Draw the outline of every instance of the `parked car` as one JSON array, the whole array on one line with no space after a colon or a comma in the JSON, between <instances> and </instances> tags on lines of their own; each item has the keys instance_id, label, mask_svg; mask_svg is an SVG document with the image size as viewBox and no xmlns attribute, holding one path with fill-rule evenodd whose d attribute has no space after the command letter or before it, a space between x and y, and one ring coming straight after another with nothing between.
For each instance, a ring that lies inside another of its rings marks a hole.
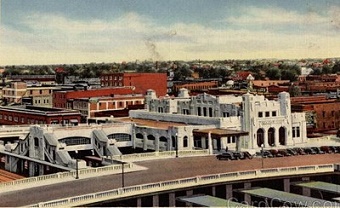
<instances>
[{"instance_id":1,"label":"parked car","mask_svg":"<svg viewBox=\"0 0 340 208\"><path fill-rule=\"evenodd\" d=\"M328 153L333 153L333 152L330 147L331 146L321 146L320 148L323 152Z\"/></svg>"},{"instance_id":2,"label":"parked car","mask_svg":"<svg viewBox=\"0 0 340 208\"><path fill-rule=\"evenodd\" d=\"M304 149L305 153L308 154L317 154L317 153L314 149L307 147L305 148Z\"/></svg>"},{"instance_id":3,"label":"parked car","mask_svg":"<svg viewBox=\"0 0 340 208\"><path fill-rule=\"evenodd\" d=\"M288 151L284 149L281 149L277 151L279 152L279 153L286 157L288 156L292 156L292 154L288 153Z\"/></svg>"},{"instance_id":4,"label":"parked car","mask_svg":"<svg viewBox=\"0 0 340 208\"><path fill-rule=\"evenodd\" d=\"M232 152L233 155L236 160L241 160L245 159L245 157L243 153L244 152Z\"/></svg>"},{"instance_id":5,"label":"parked car","mask_svg":"<svg viewBox=\"0 0 340 208\"><path fill-rule=\"evenodd\" d=\"M340 152L340 148L337 146L329 146L330 151L332 151L334 153L339 153Z\"/></svg>"},{"instance_id":6,"label":"parked car","mask_svg":"<svg viewBox=\"0 0 340 208\"><path fill-rule=\"evenodd\" d=\"M245 157L245 158L252 159L253 158L253 154L252 156L248 151L244 151L243 153Z\"/></svg>"},{"instance_id":7,"label":"parked car","mask_svg":"<svg viewBox=\"0 0 340 208\"><path fill-rule=\"evenodd\" d=\"M270 151L266 150L264 150L262 154L262 152L260 152L260 156L262 157L269 158L273 158L273 156Z\"/></svg>"},{"instance_id":8,"label":"parked car","mask_svg":"<svg viewBox=\"0 0 340 208\"><path fill-rule=\"evenodd\" d=\"M298 155L298 154L295 150L291 148L287 148L286 151L290 154L296 156L294 155Z\"/></svg>"},{"instance_id":9,"label":"parked car","mask_svg":"<svg viewBox=\"0 0 340 208\"><path fill-rule=\"evenodd\" d=\"M294 149L296 153L297 151L297 154L302 155L306 155L306 152L304 151L305 150L299 147L295 148Z\"/></svg>"},{"instance_id":10,"label":"parked car","mask_svg":"<svg viewBox=\"0 0 340 208\"><path fill-rule=\"evenodd\" d=\"M282 157L284 156L280 153L279 152L277 149L272 149L270 150L269 150L271 154L275 157Z\"/></svg>"},{"instance_id":11,"label":"parked car","mask_svg":"<svg viewBox=\"0 0 340 208\"><path fill-rule=\"evenodd\" d=\"M219 160L234 160L236 159L233 154L234 153L228 152L224 153L222 153L217 155L216 158Z\"/></svg>"},{"instance_id":12,"label":"parked car","mask_svg":"<svg viewBox=\"0 0 340 208\"><path fill-rule=\"evenodd\" d=\"M312 149L318 154L325 154L324 150L323 152L319 147L311 147L311 149Z\"/></svg>"}]
</instances>

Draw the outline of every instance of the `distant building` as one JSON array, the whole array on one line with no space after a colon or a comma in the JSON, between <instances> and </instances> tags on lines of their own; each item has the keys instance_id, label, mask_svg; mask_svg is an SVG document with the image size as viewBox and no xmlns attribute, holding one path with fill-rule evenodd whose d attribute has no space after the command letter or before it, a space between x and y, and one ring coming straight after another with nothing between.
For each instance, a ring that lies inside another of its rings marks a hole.
<instances>
[{"instance_id":1,"label":"distant building","mask_svg":"<svg viewBox=\"0 0 340 208\"><path fill-rule=\"evenodd\" d=\"M109 114L113 116L115 115L114 111L118 111L122 110L127 109L131 106L138 105L144 105L144 95L138 94L124 94L125 95L102 96L104 97L78 98L68 100L69 105L67 106L72 106L72 109L80 111L82 115L88 119L100 115L100 114L105 115ZM128 114L125 115L128 116Z\"/></svg>"},{"instance_id":2,"label":"distant building","mask_svg":"<svg viewBox=\"0 0 340 208\"><path fill-rule=\"evenodd\" d=\"M24 82L27 81L35 81L41 83L43 85L55 85L56 83L56 75L9 75L5 77L8 79L15 80Z\"/></svg>"},{"instance_id":3,"label":"distant building","mask_svg":"<svg viewBox=\"0 0 340 208\"><path fill-rule=\"evenodd\" d=\"M134 87L136 93L145 95L148 89L152 89L156 91L157 95L162 96L163 96L167 94L167 74L165 73L113 73L109 74L102 74L100 78L101 80L101 85L104 87L118 87L129 86Z\"/></svg>"},{"instance_id":4,"label":"distant building","mask_svg":"<svg viewBox=\"0 0 340 208\"><path fill-rule=\"evenodd\" d=\"M105 96L109 96L113 97L116 95L122 95L133 94L136 92L130 87L112 87L110 88L91 89L87 90L68 90L54 91L53 94L53 107L60 108L64 108L73 109L71 99L84 98L100 97Z\"/></svg>"},{"instance_id":5,"label":"distant building","mask_svg":"<svg viewBox=\"0 0 340 208\"><path fill-rule=\"evenodd\" d=\"M28 104L36 106L48 107L52 107L52 94L53 90L57 89L57 87L45 86L41 86L39 82L34 84L31 82L25 83L27 82L18 82L14 81L9 84L11 85L2 88L2 97L6 105L11 103L11 104L15 103L16 104Z\"/></svg>"},{"instance_id":6,"label":"distant building","mask_svg":"<svg viewBox=\"0 0 340 208\"><path fill-rule=\"evenodd\" d=\"M211 81L206 81L204 80L200 81L195 80L191 81L181 81L173 82L173 85L171 90L171 94L177 95L180 91L180 89L184 88L190 91L202 92L205 91L209 90L209 89L218 87L218 81L215 80Z\"/></svg>"},{"instance_id":7,"label":"distant building","mask_svg":"<svg viewBox=\"0 0 340 208\"><path fill-rule=\"evenodd\" d=\"M81 116L79 111L73 110L67 110L63 109L51 108L31 106L0 106L0 125L12 125L35 124L65 124L76 125L80 122Z\"/></svg>"},{"instance_id":8,"label":"distant building","mask_svg":"<svg viewBox=\"0 0 340 208\"><path fill-rule=\"evenodd\" d=\"M309 136L313 136L316 133L326 133L335 134L336 130L340 129L340 101L335 99L327 99L326 96L307 96L303 97L295 97L291 99L292 105L292 112L302 112L306 114L307 130Z\"/></svg>"}]
</instances>

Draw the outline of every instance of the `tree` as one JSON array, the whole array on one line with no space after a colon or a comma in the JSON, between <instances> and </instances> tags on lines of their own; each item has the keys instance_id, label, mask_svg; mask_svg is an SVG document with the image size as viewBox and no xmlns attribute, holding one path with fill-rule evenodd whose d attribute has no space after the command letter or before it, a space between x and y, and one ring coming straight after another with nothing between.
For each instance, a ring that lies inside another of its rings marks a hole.
<instances>
[{"instance_id":1,"label":"tree","mask_svg":"<svg viewBox=\"0 0 340 208\"><path fill-rule=\"evenodd\" d=\"M284 80L290 80L292 82L297 80L297 76L296 71L287 69L286 70L282 70L281 73L281 79Z\"/></svg>"},{"instance_id":2,"label":"tree","mask_svg":"<svg viewBox=\"0 0 340 208\"><path fill-rule=\"evenodd\" d=\"M328 65L323 65L322 70L322 74L330 74L332 71L331 67Z\"/></svg>"},{"instance_id":3,"label":"tree","mask_svg":"<svg viewBox=\"0 0 340 208\"><path fill-rule=\"evenodd\" d=\"M266 76L271 80L279 80L281 78L281 74L279 69L277 68L271 68L266 71Z\"/></svg>"},{"instance_id":4,"label":"tree","mask_svg":"<svg viewBox=\"0 0 340 208\"><path fill-rule=\"evenodd\" d=\"M297 86L293 85L289 87L289 93L291 97L294 97L301 96L301 90L299 86Z\"/></svg>"}]
</instances>

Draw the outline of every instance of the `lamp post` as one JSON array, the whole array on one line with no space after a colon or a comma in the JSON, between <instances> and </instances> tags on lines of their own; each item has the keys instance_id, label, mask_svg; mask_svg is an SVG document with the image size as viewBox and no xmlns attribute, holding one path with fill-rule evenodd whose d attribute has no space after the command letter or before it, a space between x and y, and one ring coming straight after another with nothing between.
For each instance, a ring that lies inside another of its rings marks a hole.
<instances>
[{"instance_id":1,"label":"lamp post","mask_svg":"<svg viewBox=\"0 0 340 208\"><path fill-rule=\"evenodd\" d=\"M262 168L264 168L264 146L265 145L261 144L261 156L262 160L261 158L262 162Z\"/></svg>"},{"instance_id":2,"label":"lamp post","mask_svg":"<svg viewBox=\"0 0 340 208\"><path fill-rule=\"evenodd\" d=\"M75 179L79 179L79 173L78 160L78 156L77 158L78 154L78 151L77 150L75 151L76 155L76 165L75 163L76 167L76 175Z\"/></svg>"},{"instance_id":3,"label":"lamp post","mask_svg":"<svg viewBox=\"0 0 340 208\"><path fill-rule=\"evenodd\" d=\"M76 159L76 175L75 179L79 179L79 174L78 169L79 171L78 164L78 159Z\"/></svg>"},{"instance_id":4,"label":"lamp post","mask_svg":"<svg viewBox=\"0 0 340 208\"><path fill-rule=\"evenodd\" d=\"M121 162L122 168L121 167L122 171L122 188L126 187L125 186L125 183L124 172L125 174L124 170L124 166L125 162Z\"/></svg>"},{"instance_id":5,"label":"lamp post","mask_svg":"<svg viewBox=\"0 0 340 208\"><path fill-rule=\"evenodd\" d=\"M176 154L176 158L178 158L178 133L176 133L175 136L175 144L176 142L175 148Z\"/></svg>"}]
</instances>

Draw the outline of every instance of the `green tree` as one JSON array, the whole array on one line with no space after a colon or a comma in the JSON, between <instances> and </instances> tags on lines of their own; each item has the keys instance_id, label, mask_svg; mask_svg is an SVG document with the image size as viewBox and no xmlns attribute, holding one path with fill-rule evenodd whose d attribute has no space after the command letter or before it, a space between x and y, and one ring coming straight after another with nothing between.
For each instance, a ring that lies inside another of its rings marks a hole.
<instances>
[{"instance_id":1,"label":"green tree","mask_svg":"<svg viewBox=\"0 0 340 208\"><path fill-rule=\"evenodd\" d=\"M289 87L289 93L291 97L295 97L303 95L301 94L301 90L299 86L298 86L293 85Z\"/></svg>"},{"instance_id":2,"label":"green tree","mask_svg":"<svg viewBox=\"0 0 340 208\"><path fill-rule=\"evenodd\" d=\"M271 80L279 80L281 78L281 74L279 69L277 68L271 68L266 71L266 76Z\"/></svg>"},{"instance_id":3,"label":"green tree","mask_svg":"<svg viewBox=\"0 0 340 208\"><path fill-rule=\"evenodd\" d=\"M286 70L282 70L281 73L281 79L284 80L290 80L292 82L297 80L297 76L296 71L292 70L290 70L284 69Z\"/></svg>"},{"instance_id":4,"label":"green tree","mask_svg":"<svg viewBox=\"0 0 340 208\"><path fill-rule=\"evenodd\" d=\"M322 74L328 74L332 73L332 68L328 65L323 65L322 70Z\"/></svg>"}]
</instances>

